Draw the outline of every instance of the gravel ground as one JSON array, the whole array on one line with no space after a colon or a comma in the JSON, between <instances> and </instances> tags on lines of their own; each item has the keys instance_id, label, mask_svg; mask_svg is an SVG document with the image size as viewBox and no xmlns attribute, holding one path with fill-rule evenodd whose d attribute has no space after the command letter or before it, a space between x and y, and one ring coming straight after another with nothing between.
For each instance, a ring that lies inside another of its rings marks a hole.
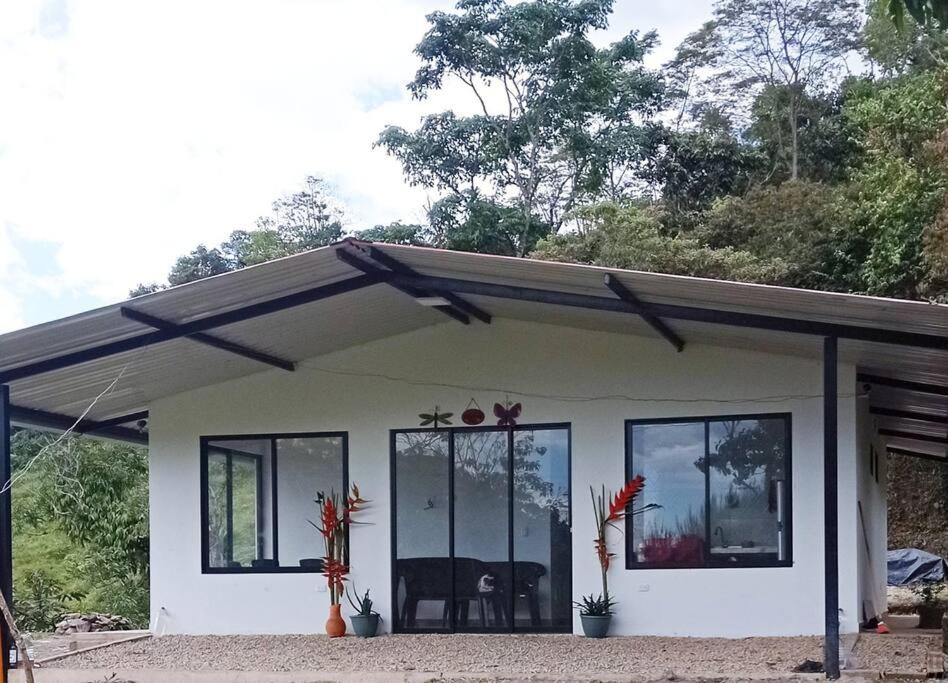
<instances>
[{"instance_id":1,"label":"gravel ground","mask_svg":"<svg viewBox=\"0 0 948 683\"><path fill-rule=\"evenodd\" d=\"M739 676L790 672L805 659L821 660L821 638L814 637L725 639L646 637L619 637L597 640L565 635L523 636L491 635L388 635L370 639L346 638L330 640L324 636L167 636L116 645L51 663L53 667L76 669L144 669L190 671L415 671L464 673L545 674L587 674L606 673L648 677L666 677L670 674L693 676L708 674ZM865 636L857 650L862 668L923 671L929 637L908 636Z\"/></svg>"},{"instance_id":2,"label":"gravel ground","mask_svg":"<svg viewBox=\"0 0 948 683\"><path fill-rule=\"evenodd\" d=\"M865 633L861 634L853 655L854 661L851 667L882 672L921 672L926 670L927 660L927 651L940 648L940 637L936 635L907 634L903 632L884 635Z\"/></svg>"}]
</instances>

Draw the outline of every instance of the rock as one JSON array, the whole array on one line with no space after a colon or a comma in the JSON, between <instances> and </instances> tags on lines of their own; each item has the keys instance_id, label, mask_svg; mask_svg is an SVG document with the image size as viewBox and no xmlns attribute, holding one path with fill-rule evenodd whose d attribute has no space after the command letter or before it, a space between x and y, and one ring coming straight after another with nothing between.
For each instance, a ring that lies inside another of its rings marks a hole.
<instances>
[{"instance_id":1,"label":"rock","mask_svg":"<svg viewBox=\"0 0 948 683\"><path fill-rule=\"evenodd\" d=\"M62 620L56 624L56 634L63 635L92 632L130 630L131 624L127 618L118 615L95 613L82 614L78 613L69 613L64 615Z\"/></svg>"}]
</instances>

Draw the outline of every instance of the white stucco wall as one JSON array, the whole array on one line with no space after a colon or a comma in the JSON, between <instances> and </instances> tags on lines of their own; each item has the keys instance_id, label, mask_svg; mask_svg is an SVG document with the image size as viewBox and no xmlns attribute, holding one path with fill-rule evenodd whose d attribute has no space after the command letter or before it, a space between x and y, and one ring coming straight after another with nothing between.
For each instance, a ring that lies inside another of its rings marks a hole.
<instances>
[{"instance_id":1,"label":"white stucco wall","mask_svg":"<svg viewBox=\"0 0 948 683\"><path fill-rule=\"evenodd\" d=\"M349 431L349 476L373 503L352 535L353 578L361 589L370 587L386 626L391 626L389 430L418 426L417 414L438 405L459 414L473 395L487 413L505 388L525 392L523 423L569 422L572 426L573 596L597 590L599 569L591 544L593 521L588 498L589 484L619 486L624 476L624 420L629 419L774 412L792 412L793 567L764 569L626 570L622 536L614 533L612 547L617 556L610 574L610 588L619 603L613 633L718 636L817 634L823 631L823 567L821 366L819 361L701 345L696 338L679 354L662 340L498 319L491 326L445 323L304 362L294 374L275 370L157 401L150 408L151 547L153 624L160 611L163 633L301 633L322 631L329 603L321 576L310 574L206 575L200 574L199 439L200 435L278 432ZM859 606L857 496L855 369L847 365L840 371L840 535L841 607L856 618ZM316 367L410 378L443 386L413 385L381 378L321 372ZM541 398L556 395L600 396L616 394L642 399L581 402ZM801 393L815 398L774 401L720 402Z\"/></svg>"},{"instance_id":2,"label":"white stucco wall","mask_svg":"<svg viewBox=\"0 0 948 683\"><path fill-rule=\"evenodd\" d=\"M888 463L886 445L880 441L873 419L869 412L869 399L867 394L857 399L857 453L858 499L862 504L863 520L859 520L858 537L860 620L880 615L886 611L887 603L886 593L887 575L886 553L888 548L887 527L887 471ZM875 455L875 463L870 465L873 451Z\"/></svg>"}]
</instances>

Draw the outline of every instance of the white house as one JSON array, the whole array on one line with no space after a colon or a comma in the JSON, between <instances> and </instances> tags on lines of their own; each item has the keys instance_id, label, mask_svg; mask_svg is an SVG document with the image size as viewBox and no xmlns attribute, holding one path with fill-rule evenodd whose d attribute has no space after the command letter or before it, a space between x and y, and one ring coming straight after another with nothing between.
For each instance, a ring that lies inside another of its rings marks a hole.
<instances>
[{"instance_id":1,"label":"white house","mask_svg":"<svg viewBox=\"0 0 948 683\"><path fill-rule=\"evenodd\" d=\"M351 585L371 592L386 628L397 631L468 632L580 632L573 600L601 591L589 488L617 490L634 473L647 477L640 504L658 504L611 536L610 590L618 603L612 633L711 636L826 634L829 642L885 608L886 455L945 458L935 436L945 427L948 377L948 306L350 241L0 336L1 442L7 448L10 422L64 430L85 413L80 432L148 443L150 464L152 627L160 633L320 633L329 604L320 570L321 542L313 528L316 491L342 491L354 482L371 502L351 536ZM9 585L9 508L0 509L3 586ZM420 426L436 410L450 421Z\"/></svg>"}]
</instances>

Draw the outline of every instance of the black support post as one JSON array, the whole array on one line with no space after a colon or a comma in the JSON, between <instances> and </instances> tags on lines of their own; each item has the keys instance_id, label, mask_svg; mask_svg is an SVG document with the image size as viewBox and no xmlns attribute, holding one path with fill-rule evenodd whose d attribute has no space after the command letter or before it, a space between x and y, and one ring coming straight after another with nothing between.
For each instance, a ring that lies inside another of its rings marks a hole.
<instances>
[{"instance_id":1,"label":"black support post","mask_svg":"<svg viewBox=\"0 0 948 683\"><path fill-rule=\"evenodd\" d=\"M11 610L13 605L12 584L12 515L11 502L12 488L0 495L0 589ZM11 476L11 409L9 387L5 385L0 385L0 486L4 486ZM0 656L2 656L2 680L6 682L10 658L9 654L13 648L13 640L4 621L0 630Z\"/></svg>"},{"instance_id":2,"label":"black support post","mask_svg":"<svg viewBox=\"0 0 948 683\"><path fill-rule=\"evenodd\" d=\"M837 451L838 411L838 371L837 354L838 340L833 336L824 337L823 370L824 454L824 580L825 610L824 667L827 678L834 680L840 678L839 643L839 595L838 530L838 455Z\"/></svg>"}]
</instances>

